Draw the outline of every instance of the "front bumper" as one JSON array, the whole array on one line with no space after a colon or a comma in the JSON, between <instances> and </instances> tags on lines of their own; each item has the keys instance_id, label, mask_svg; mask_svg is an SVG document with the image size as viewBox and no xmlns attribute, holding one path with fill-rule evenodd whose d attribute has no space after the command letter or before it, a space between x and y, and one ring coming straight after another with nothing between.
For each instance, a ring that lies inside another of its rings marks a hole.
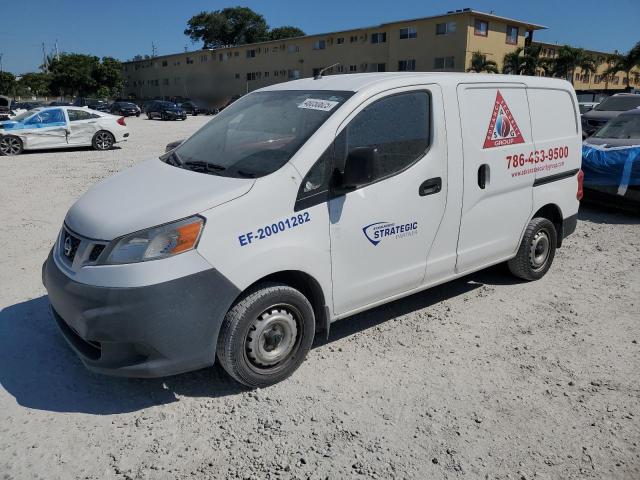
<instances>
[{"instance_id":1,"label":"front bumper","mask_svg":"<svg viewBox=\"0 0 640 480\"><path fill-rule=\"evenodd\" d=\"M181 278L149 286L128 288L97 287L76 282L60 270L51 253L42 268L43 282L48 292L52 313L65 339L89 369L103 374L134 377L160 377L203 368L214 364L217 336L226 312L240 292L231 282L213 268Z\"/></svg>"}]
</instances>

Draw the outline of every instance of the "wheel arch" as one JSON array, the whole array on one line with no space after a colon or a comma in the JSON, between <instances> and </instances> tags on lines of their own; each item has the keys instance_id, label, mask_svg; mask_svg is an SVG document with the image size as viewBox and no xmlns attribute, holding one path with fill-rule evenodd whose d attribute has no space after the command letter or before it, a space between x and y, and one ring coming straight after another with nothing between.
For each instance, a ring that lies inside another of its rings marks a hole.
<instances>
[{"instance_id":1,"label":"wheel arch","mask_svg":"<svg viewBox=\"0 0 640 480\"><path fill-rule=\"evenodd\" d=\"M316 333L322 332L325 337L328 337L330 326L330 315L328 306L326 304L326 297L320 284L314 277L307 273L299 270L283 270L266 275L249 285L238 297L239 298L248 291L255 288L261 283L270 282L282 283L298 290L308 299L312 306L316 320Z\"/></svg>"},{"instance_id":2,"label":"wheel arch","mask_svg":"<svg viewBox=\"0 0 640 480\"><path fill-rule=\"evenodd\" d=\"M557 248L561 247L563 238L564 238L563 231L564 218L562 212L560 208L557 204L553 203L549 203L539 208L533 215L531 219L538 217L546 218L553 223L556 230L557 242Z\"/></svg>"}]
</instances>

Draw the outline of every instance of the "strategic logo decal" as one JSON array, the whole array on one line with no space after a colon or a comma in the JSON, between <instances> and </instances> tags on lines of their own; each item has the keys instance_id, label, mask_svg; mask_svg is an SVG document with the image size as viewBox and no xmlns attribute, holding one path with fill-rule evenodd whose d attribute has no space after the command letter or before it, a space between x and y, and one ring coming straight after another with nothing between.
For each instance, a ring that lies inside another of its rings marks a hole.
<instances>
[{"instance_id":1,"label":"strategic logo decal","mask_svg":"<svg viewBox=\"0 0 640 480\"><path fill-rule=\"evenodd\" d=\"M522 143L525 143L520 130L513 116L499 90L498 90L487 133L485 139L483 149L491 148Z\"/></svg>"},{"instance_id":2,"label":"strategic logo decal","mask_svg":"<svg viewBox=\"0 0 640 480\"><path fill-rule=\"evenodd\" d=\"M365 226L362 230L366 238L372 245L376 246L384 239L388 238L399 239L417 235L418 223L416 221L403 224L397 224L393 222L378 222Z\"/></svg>"}]
</instances>

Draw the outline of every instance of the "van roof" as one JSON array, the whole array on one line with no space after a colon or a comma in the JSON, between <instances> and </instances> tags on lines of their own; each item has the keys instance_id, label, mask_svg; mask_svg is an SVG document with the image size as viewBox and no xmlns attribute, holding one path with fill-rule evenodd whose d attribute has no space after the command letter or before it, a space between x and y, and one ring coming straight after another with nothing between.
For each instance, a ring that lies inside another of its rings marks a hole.
<instances>
[{"instance_id":1,"label":"van roof","mask_svg":"<svg viewBox=\"0 0 640 480\"><path fill-rule=\"evenodd\" d=\"M544 77L470 73L432 72L385 72L383 73L371 73L328 75L318 79L308 78L276 84L260 89L260 91L285 90L322 90L361 91L377 85L388 83L396 85L401 82L410 85L415 82L434 82L451 84L466 83L522 83L533 86L555 88L571 88L570 83L565 80Z\"/></svg>"}]
</instances>

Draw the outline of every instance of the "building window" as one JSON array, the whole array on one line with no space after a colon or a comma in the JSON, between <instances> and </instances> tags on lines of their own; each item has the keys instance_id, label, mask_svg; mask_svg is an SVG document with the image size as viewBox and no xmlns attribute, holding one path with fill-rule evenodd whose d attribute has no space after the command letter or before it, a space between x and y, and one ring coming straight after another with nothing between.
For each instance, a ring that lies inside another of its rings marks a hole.
<instances>
[{"instance_id":1,"label":"building window","mask_svg":"<svg viewBox=\"0 0 640 480\"><path fill-rule=\"evenodd\" d=\"M206 55L202 55L201 58L201 63L207 62L208 60L208 56Z\"/></svg>"},{"instance_id":2,"label":"building window","mask_svg":"<svg viewBox=\"0 0 640 480\"><path fill-rule=\"evenodd\" d=\"M319 40L314 43L314 45L313 49L316 50L321 50L326 48L326 41L324 40Z\"/></svg>"},{"instance_id":3,"label":"building window","mask_svg":"<svg viewBox=\"0 0 640 480\"><path fill-rule=\"evenodd\" d=\"M371 36L371 43L373 44L386 43L386 32L381 32L379 33L373 33Z\"/></svg>"},{"instance_id":4,"label":"building window","mask_svg":"<svg viewBox=\"0 0 640 480\"><path fill-rule=\"evenodd\" d=\"M350 65L349 67L349 71L352 72L356 72L357 70L357 65Z\"/></svg>"},{"instance_id":5,"label":"building window","mask_svg":"<svg viewBox=\"0 0 640 480\"><path fill-rule=\"evenodd\" d=\"M372 72L385 72L386 70L386 64L384 63L378 63L376 64L370 64L369 67L369 71Z\"/></svg>"},{"instance_id":6,"label":"building window","mask_svg":"<svg viewBox=\"0 0 640 480\"><path fill-rule=\"evenodd\" d=\"M484 36L484 37L488 36L488 30L489 26L487 21L482 20L478 19L475 19L474 26L474 34L477 36Z\"/></svg>"},{"instance_id":7,"label":"building window","mask_svg":"<svg viewBox=\"0 0 640 480\"><path fill-rule=\"evenodd\" d=\"M237 51L235 52L234 53L233 55L236 57L239 57L239 52Z\"/></svg>"},{"instance_id":8,"label":"building window","mask_svg":"<svg viewBox=\"0 0 640 480\"><path fill-rule=\"evenodd\" d=\"M295 53L300 51L299 47L295 45L289 45L287 49L288 53Z\"/></svg>"},{"instance_id":9,"label":"building window","mask_svg":"<svg viewBox=\"0 0 640 480\"><path fill-rule=\"evenodd\" d=\"M253 50L247 50L246 53L246 57L249 58L254 58L256 55L256 50L252 49Z\"/></svg>"},{"instance_id":10,"label":"building window","mask_svg":"<svg viewBox=\"0 0 640 480\"><path fill-rule=\"evenodd\" d=\"M300 74L299 70L288 70L288 78L291 79L298 79L300 76Z\"/></svg>"},{"instance_id":11,"label":"building window","mask_svg":"<svg viewBox=\"0 0 640 480\"><path fill-rule=\"evenodd\" d=\"M345 69L343 65L339 65L335 68L337 68L337 72L340 73L344 73Z\"/></svg>"},{"instance_id":12,"label":"building window","mask_svg":"<svg viewBox=\"0 0 640 480\"><path fill-rule=\"evenodd\" d=\"M170 79L167 78L163 79L163 85L164 85L168 86L169 84L169 80Z\"/></svg>"},{"instance_id":13,"label":"building window","mask_svg":"<svg viewBox=\"0 0 640 480\"><path fill-rule=\"evenodd\" d=\"M272 73L274 73L274 77L277 77L278 75L278 71L277 70Z\"/></svg>"},{"instance_id":14,"label":"building window","mask_svg":"<svg viewBox=\"0 0 640 480\"><path fill-rule=\"evenodd\" d=\"M449 57L436 57L434 60L434 69L451 69L455 68L455 57L451 56L447 56Z\"/></svg>"},{"instance_id":15,"label":"building window","mask_svg":"<svg viewBox=\"0 0 640 480\"><path fill-rule=\"evenodd\" d=\"M411 59L409 60L403 60L399 61L398 66L398 71L415 71L416 69L416 61L415 59Z\"/></svg>"},{"instance_id":16,"label":"building window","mask_svg":"<svg viewBox=\"0 0 640 480\"><path fill-rule=\"evenodd\" d=\"M336 42L339 46L340 45L345 43L345 38L343 37L338 37Z\"/></svg>"},{"instance_id":17,"label":"building window","mask_svg":"<svg viewBox=\"0 0 640 480\"><path fill-rule=\"evenodd\" d=\"M358 39L358 37L356 36L350 36L350 43L357 43Z\"/></svg>"},{"instance_id":18,"label":"building window","mask_svg":"<svg viewBox=\"0 0 640 480\"><path fill-rule=\"evenodd\" d=\"M506 43L509 44L513 45L517 45L518 41L518 37L519 31L518 27L507 25L506 30Z\"/></svg>"},{"instance_id":19,"label":"building window","mask_svg":"<svg viewBox=\"0 0 640 480\"><path fill-rule=\"evenodd\" d=\"M445 35L451 33L455 33L456 31L456 22L449 22L447 23L440 23L436 24L436 35Z\"/></svg>"},{"instance_id":20,"label":"building window","mask_svg":"<svg viewBox=\"0 0 640 480\"><path fill-rule=\"evenodd\" d=\"M238 73L235 74L235 79L240 79L240 74Z\"/></svg>"},{"instance_id":21,"label":"building window","mask_svg":"<svg viewBox=\"0 0 640 480\"><path fill-rule=\"evenodd\" d=\"M417 31L415 27L404 27L399 30L400 38L400 39L404 39L417 38Z\"/></svg>"},{"instance_id":22,"label":"building window","mask_svg":"<svg viewBox=\"0 0 640 480\"><path fill-rule=\"evenodd\" d=\"M269 71L265 71L264 73L264 77L267 78L269 77L270 73Z\"/></svg>"},{"instance_id":23,"label":"building window","mask_svg":"<svg viewBox=\"0 0 640 480\"><path fill-rule=\"evenodd\" d=\"M162 67L167 67L168 65L168 61L164 60L162 62Z\"/></svg>"},{"instance_id":24,"label":"building window","mask_svg":"<svg viewBox=\"0 0 640 480\"><path fill-rule=\"evenodd\" d=\"M190 57L186 57L186 64L193 64L194 62L194 60Z\"/></svg>"}]
</instances>

